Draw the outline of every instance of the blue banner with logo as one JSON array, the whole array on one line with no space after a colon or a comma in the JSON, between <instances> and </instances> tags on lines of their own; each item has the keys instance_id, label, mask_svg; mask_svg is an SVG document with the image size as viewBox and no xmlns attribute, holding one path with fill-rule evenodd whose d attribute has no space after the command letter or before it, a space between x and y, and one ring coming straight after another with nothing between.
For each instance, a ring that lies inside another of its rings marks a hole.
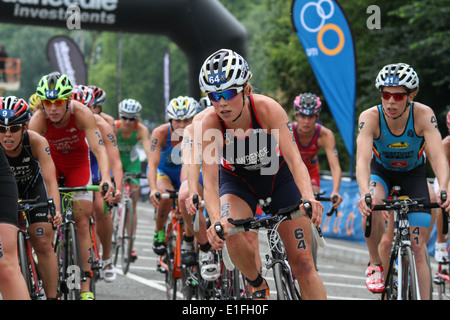
<instances>
[{"instance_id":1,"label":"blue banner with logo","mask_svg":"<svg viewBox=\"0 0 450 320\"><path fill-rule=\"evenodd\" d=\"M293 0L291 12L293 26L310 63L326 100L334 118L353 163L354 147L355 119L356 79L355 51L351 29L344 13L337 1L331 0Z\"/></svg>"}]
</instances>

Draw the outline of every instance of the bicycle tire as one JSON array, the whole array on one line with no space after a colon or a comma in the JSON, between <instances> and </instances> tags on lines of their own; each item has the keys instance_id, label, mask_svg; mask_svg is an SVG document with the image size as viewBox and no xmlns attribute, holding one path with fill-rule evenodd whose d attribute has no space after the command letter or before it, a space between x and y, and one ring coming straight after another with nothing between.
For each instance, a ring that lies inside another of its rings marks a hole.
<instances>
[{"instance_id":1,"label":"bicycle tire","mask_svg":"<svg viewBox=\"0 0 450 320\"><path fill-rule=\"evenodd\" d=\"M125 211L124 222L122 232L121 253L122 261L122 270L124 275L129 271L129 267L132 260L132 253L134 238L133 229L134 217L134 213L131 201L127 200L124 207Z\"/></svg>"},{"instance_id":2,"label":"bicycle tire","mask_svg":"<svg viewBox=\"0 0 450 320\"><path fill-rule=\"evenodd\" d=\"M82 268L80 268L80 256L77 233L75 227L74 223L70 223L67 227L67 233L65 251L66 256L64 265L65 267L64 271L65 273L65 280L67 288L67 293L65 296L65 300L78 300L80 295L80 286L82 274ZM72 271L72 267L77 268L75 272L70 274L70 276L67 276L67 272ZM69 285L69 281L74 280L74 282ZM78 274L75 273L78 272Z\"/></svg>"},{"instance_id":3,"label":"bicycle tire","mask_svg":"<svg viewBox=\"0 0 450 320\"><path fill-rule=\"evenodd\" d=\"M168 269L165 275L165 281L167 300L176 300L177 296L176 294L177 288L177 279L174 278L174 256L175 252L174 251L176 240L176 234L173 229L173 226L169 226L167 231L166 252L164 255L164 258L167 264Z\"/></svg>"},{"instance_id":4,"label":"bicycle tire","mask_svg":"<svg viewBox=\"0 0 450 320\"><path fill-rule=\"evenodd\" d=\"M19 261L21 272L25 280L28 290L30 297L33 290L31 273L29 265L28 253L26 247L26 242L25 237L23 233L19 231L18 234L18 249Z\"/></svg>"},{"instance_id":5,"label":"bicycle tire","mask_svg":"<svg viewBox=\"0 0 450 320\"><path fill-rule=\"evenodd\" d=\"M413 259L414 258L411 247L407 246L403 248L401 257L402 259L402 277L401 300L417 300L420 295L417 291L416 272L415 264Z\"/></svg>"},{"instance_id":6,"label":"bicycle tire","mask_svg":"<svg viewBox=\"0 0 450 320\"><path fill-rule=\"evenodd\" d=\"M116 268L118 260L121 244L120 233L119 231L120 227L120 220L119 211L120 211L124 212L118 207L122 205L120 204L114 206L111 210L111 214L113 223L113 230L111 246L111 257L113 257L113 264Z\"/></svg>"},{"instance_id":7,"label":"bicycle tire","mask_svg":"<svg viewBox=\"0 0 450 320\"><path fill-rule=\"evenodd\" d=\"M273 275L277 292L277 300L296 300L296 293L294 288L291 274L287 272L284 268L282 264L276 261L273 266Z\"/></svg>"},{"instance_id":8,"label":"bicycle tire","mask_svg":"<svg viewBox=\"0 0 450 320\"><path fill-rule=\"evenodd\" d=\"M191 300L198 297L197 291L199 284L199 274L198 265L192 266L182 266L182 275L181 282L183 298L185 300Z\"/></svg>"}]
</instances>

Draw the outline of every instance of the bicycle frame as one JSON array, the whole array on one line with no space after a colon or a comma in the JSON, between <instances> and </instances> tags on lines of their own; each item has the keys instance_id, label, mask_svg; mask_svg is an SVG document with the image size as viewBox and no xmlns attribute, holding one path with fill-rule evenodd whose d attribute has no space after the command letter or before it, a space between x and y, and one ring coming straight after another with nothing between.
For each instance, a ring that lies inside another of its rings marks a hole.
<instances>
[{"instance_id":1,"label":"bicycle frame","mask_svg":"<svg viewBox=\"0 0 450 320\"><path fill-rule=\"evenodd\" d=\"M382 295L382 300L387 296L388 299L394 298L401 301L403 291L409 283L414 287L412 297L421 300L415 260L410 239L410 235L408 213L411 208L418 209L426 209L439 208L438 203L424 203L423 199L411 199L407 197L400 197L399 192L401 187L393 186L392 200L387 199L383 199L384 205L375 205L372 209L372 211L384 210L393 211L394 215L394 236L391 248L388 272L386 278L386 288ZM413 277L406 279L403 273L403 259L406 255L406 260L410 260ZM365 237L370 236L371 230L371 214L366 221ZM365 200L368 206L371 207L372 199L370 194L365 194ZM398 267L397 284L393 272L395 267L394 264L397 259ZM441 199L446 198L446 194L441 194Z\"/></svg>"},{"instance_id":2,"label":"bicycle frame","mask_svg":"<svg viewBox=\"0 0 450 320\"><path fill-rule=\"evenodd\" d=\"M28 278L24 275L30 295L30 299L36 300L43 296L44 296L43 292L42 282L39 276L37 261L35 259L35 254L31 244L29 232L29 224L28 217L27 213L32 209L27 203L36 203L37 199L34 200L26 201L20 201L20 204L24 207L19 209L18 220L18 255L20 260L21 251L20 244L20 238L24 239L25 251L26 257L22 257L26 260L27 265L23 266L21 264L21 269L27 269L30 274L30 278ZM44 203L44 206L47 206L51 203Z\"/></svg>"},{"instance_id":3,"label":"bicycle frame","mask_svg":"<svg viewBox=\"0 0 450 320\"><path fill-rule=\"evenodd\" d=\"M76 224L74 218L74 214L73 197L72 193L83 191L100 191L100 187L95 185L87 185L89 186L73 187L60 187L59 189L62 199L61 203L62 209L62 215L63 221L57 232L55 244L55 252L59 252L60 256L57 256L59 265L59 283L60 283L58 295L62 297L63 293L66 298L70 298L70 294L71 290L75 290L75 296L80 283L86 281L86 275L91 277L92 271L86 274L82 266L80 248L77 233ZM74 246L76 253L76 266L69 265L70 260L69 253L72 249L70 247L70 241L74 241ZM72 232L74 239L69 239ZM69 281L74 281L75 283L69 285ZM76 299L78 297L72 297Z\"/></svg>"}]
</instances>

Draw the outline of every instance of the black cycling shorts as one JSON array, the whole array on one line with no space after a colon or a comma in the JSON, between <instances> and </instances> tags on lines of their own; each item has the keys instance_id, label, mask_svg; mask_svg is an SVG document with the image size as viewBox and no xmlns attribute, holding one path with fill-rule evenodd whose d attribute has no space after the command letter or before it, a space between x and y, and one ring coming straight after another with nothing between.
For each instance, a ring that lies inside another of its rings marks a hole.
<instances>
[{"instance_id":1,"label":"black cycling shorts","mask_svg":"<svg viewBox=\"0 0 450 320\"><path fill-rule=\"evenodd\" d=\"M1 204L0 213L0 223L5 223L12 224L17 226L18 220L18 191L16 181L11 171L11 174L5 173L0 175L0 206Z\"/></svg>"},{"instance_id":2,"label":"black cycling shorts","mask_svg":"<svg viewBox=\"0 0 450 320\"><path fill-rule=\"evenodd\" d=\"M260 198L264 200L271 196L270 210L273 215L280 211L289 212L296 210L301 202L301 194L295 182L287 164L283 161L276 175L270 175L248 176L244 178L226 170L221 167L220 174L220 196L227 194L232 194L244 200L255 215L257 202Z\"/></svg>"}]
</instances>

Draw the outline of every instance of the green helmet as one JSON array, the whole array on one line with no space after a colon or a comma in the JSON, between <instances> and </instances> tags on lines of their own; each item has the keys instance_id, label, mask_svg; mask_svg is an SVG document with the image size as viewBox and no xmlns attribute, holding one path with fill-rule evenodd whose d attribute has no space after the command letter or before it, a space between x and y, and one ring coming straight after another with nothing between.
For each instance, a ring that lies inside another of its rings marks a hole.
<instances>
[{"instance_id":1,"label":"green helmet","mask_svg":"<svg viewBox=\"0 0 450 320\"><path fill-rule=\"evenodd\" d=\"M37 86L36 93L41 99L45 100L49 100L66 99L72 96L72 84L68 76L64 74L60 74L59 72L53 72L49 74L42 77Z\"/></svg>"}]
</instances>

